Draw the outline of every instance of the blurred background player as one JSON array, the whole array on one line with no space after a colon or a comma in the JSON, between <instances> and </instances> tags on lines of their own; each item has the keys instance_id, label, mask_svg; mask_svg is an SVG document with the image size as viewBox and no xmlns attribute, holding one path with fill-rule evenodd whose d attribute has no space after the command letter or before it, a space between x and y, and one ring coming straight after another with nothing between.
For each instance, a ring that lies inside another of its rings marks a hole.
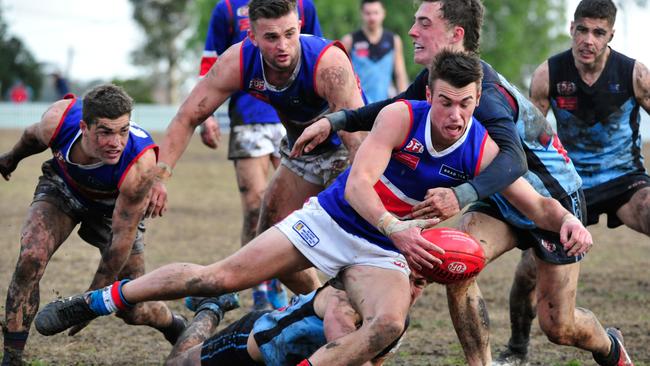
<instances>
[{"instance_id":1,"label":"blurred background player","mask_svg":"<svg viewBox=\"0 0 650 366\"><path fill-rule=\"evenodd\" d=\"M22 159L51 148L53 158L44 162L38 184L21 233L19 258L7 293L6 306L6 320L3 327L4 341L4 355L2 365L20 365L29 330L39 306L39 283L51 258L78 224L80 238L101 250L101 260L88 289L95 289L125 278L135 278L144 274L144 226L143 217L150 188L152 184L158 149L148 133L131 122L132 100L122 89L113 85L103 85L90 90L82 100L74 97L54 102L44 114L41 121L25 129L21 138L9 152L0 155L0 172L7 181ZM161 331L172 345L185 327L185 319L172 313L163 302L148 302L118 315L130 324L151 326ZM80 330L81 326L71 331L72 335Z\"/></svg>"},{"instance_id":2,"label":"blurred background player","mask_svg":"<svg viewBox=\"0 0 650 366\"><path fill-rule=\"evenodd\" d=\"M623 225L646 235L650 235L650 178L644 169L639 128L641 107L650 113L650 74L643 64L615 51L608 46L614 35L614 26L617 9L612 0L582 0L576 8L570 30L572 41L571 48L548 59L537 68L531 81L531 99L545 116L551 108L557 122L558 133L583 182L587 208L587 225L596 224L601 214L607 214L607 227L613 228ZM510 313L512 333L507 348L498 358L499 365L522 365L526 363L531 323L535 316L534 291L536 286L535 265L529 253L525 253L517 269L510 295Z\"/></svg>"},{"instance_id":3,"label":"blurred background player","mask_svg":"<svg viewBox=\"0 0 650 366\"><path fill-rule=\"evenodd\" d=\"M286 132L275 110L268 104L244 92L239 92L231 96L228 108L230 126L228 156L234 163L243 214L243 222L241 234L241 245L245 245L255 236L263 194L266 188L270 170L277 168L280 162L279 145ZM248 0L220 0L213 10L208 29L200 70L200 76L204 77L221 54L229 47L245 39L250 26L248 14ZM253 288L253 308L260 310L266 308L270 305L276 309L286 305L287 297L280 282L276 280L270 280ZM316 10L312 0L299 0L297 4L297 10L301 23L301 33L322 36ZM215 149L219 146L221 132L217 118L211 115L201 126L201 139L206 146Z\"/></svg>"},{"instance_id":4,"label":"blurred background player","mask_svg":"<svg viewBox=\"0 0 650 366\"><path fill-rule=\"evenodd\" d=\"M352 33L345 35L341 40L349 54L356 72L360 79L362 88L366 94L369 103L387 99L392 81L397 93L404 91L408 85L408 77L406 71L403 53L403 47L401 39L398 35L384 28L383 23L385 16L385 9L381 0L361 0L361 9L362 28Z\"/></svg>"}]
</instances>

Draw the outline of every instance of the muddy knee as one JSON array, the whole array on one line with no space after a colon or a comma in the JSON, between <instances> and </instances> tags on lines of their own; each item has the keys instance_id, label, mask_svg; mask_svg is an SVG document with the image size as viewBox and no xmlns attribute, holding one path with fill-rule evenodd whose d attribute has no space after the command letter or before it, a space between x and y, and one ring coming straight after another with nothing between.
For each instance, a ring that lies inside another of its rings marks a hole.
<instances>
[{"instance_id":1,"label":"muddy knee","mask_svg":"<svg viewBox=\"0 0 650 366\"><path fill-rule=\"evenodd\" d=\"M375 317L370 321L369 328L370 335L369 342L369 350L372 352L380 352L397 339L403 333L405 325L404 319L399 316L392 314L383 314Z\"/></svg>"}]
</instances>

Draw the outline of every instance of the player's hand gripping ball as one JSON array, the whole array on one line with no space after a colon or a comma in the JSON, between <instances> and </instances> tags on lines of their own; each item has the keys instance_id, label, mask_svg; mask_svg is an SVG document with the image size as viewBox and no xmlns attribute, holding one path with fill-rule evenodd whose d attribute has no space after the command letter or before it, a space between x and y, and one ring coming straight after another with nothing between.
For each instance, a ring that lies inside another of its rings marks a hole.
<instances>
[{"instance_id":1,"label":"player's hand gripping ball","mask_svg":"<svg viewBox=\"0 0 650 366\"><path fill-rule=\"evenodd\" d=\"M429 280L435 282L442 284L448 284L457 282L471 278L481 272L485 265L485 254L480 244L471 236L459 230L448 228L435 228L422 231L423 237L434 244L445 250L445 254L430 252L435 256L442 260L442 264L436 265L431 269L423 267L419 272Z\"/></svg>"}]
</instances>

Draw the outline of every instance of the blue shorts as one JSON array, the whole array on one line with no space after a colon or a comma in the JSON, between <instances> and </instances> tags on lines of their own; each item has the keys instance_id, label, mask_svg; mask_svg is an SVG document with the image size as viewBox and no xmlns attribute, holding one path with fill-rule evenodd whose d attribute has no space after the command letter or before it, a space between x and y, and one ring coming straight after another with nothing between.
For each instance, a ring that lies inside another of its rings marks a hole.
<instances>
[{"instance_id":1,"label":"blue shorts","mask_svg":"<svg viewBox=\"0 0 650 366\"><path fill-rule=\"evenodd\" d=\"M568 256L560 240L559 233L543 230L538 228L522 227L518 222L514 222L505 218L511 216L523 216L513 207L508 202L505 206L501 200L491 198L476 202L469 207L467 212L479 212L487 215L508 224L515 234L517 242L517 247L523 250L533 248L537 257L548 263L557 264L568 264L577 262L584 258L584 254L576 256ZM569 211L584 223L584 212L586 212L584 195L581 189L568 195L558 201Z\"/></svg>"}]
</instances>

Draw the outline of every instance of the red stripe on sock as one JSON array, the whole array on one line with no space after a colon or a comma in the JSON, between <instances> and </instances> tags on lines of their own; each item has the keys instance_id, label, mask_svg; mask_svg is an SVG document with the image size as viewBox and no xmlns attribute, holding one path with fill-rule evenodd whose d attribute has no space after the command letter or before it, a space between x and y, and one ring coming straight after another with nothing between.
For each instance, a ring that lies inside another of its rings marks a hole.
<instances>
[{"instance_id":1,"label":"red stripe on sock","mask_svg":"<svg viewBox=\"0 0 650 366\"><path fill-rule=\"evenodd\" d=\"M111 297L116 307L120 310L125 311L123 310L128 310L128 307L124 304L120 295L120 289L121 281L117 281L112 285L111 292Z\"/></svg>"}]
</instances>

